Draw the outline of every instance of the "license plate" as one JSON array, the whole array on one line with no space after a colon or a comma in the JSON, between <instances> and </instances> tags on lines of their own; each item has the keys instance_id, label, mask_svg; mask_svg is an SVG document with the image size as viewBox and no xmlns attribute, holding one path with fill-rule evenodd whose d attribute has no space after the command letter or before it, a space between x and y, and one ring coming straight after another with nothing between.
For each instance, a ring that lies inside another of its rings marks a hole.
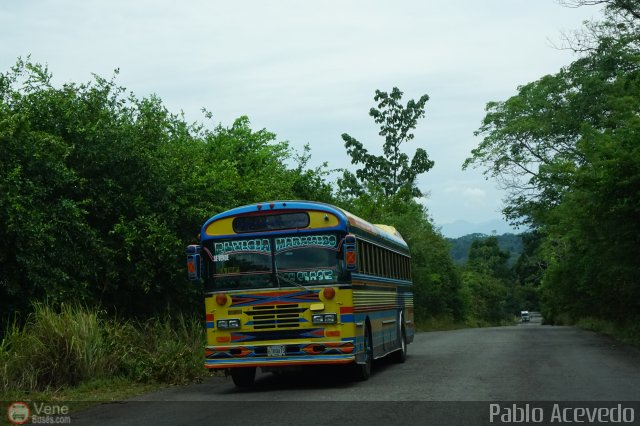
<instances>
[{"instance_id":1,"label":"license plate","mask_svg":"<svg viewBox=\"0 0 640 426\"><path fill-rule=\"evenodd\" d=\"M267 355L270 357L286 356L286 350L284 345L275 345L271 346L267 346Z\"/></svg>"}]
</instances>

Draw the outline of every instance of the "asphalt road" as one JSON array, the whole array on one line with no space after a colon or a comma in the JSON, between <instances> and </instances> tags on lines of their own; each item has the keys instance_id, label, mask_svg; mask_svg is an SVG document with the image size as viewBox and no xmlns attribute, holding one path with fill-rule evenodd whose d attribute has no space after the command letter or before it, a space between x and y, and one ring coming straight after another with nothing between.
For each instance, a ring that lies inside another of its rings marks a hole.
<instances>
[{"instance_id":1,"label":"asphalt road","mask_svg":"<svg viewBox=\"0 0 640 426\"><path fill-rule=\"evenodd\" d=\"M409 347L409 357L403 365L384 360L377 362L371 378L364 383L348 380L345 369L324 368L283 375L259 374L254 387L249 390L236 389L230 378L213 377L200 384L171 388L138 397L133 400L100 405L72 416L72 424L138 425L143 424L261 424L496 424L502 416L523 414L544 415L542 423L549 423L555 406L570 416L575 407L617 407L628 415L633 411L636 424L640 423L640 350L620 344L607 337L570 327L541 326L539 316L533 316L531 322L515 326L420 333ZM503 421L518 418L502 417Z\"/></svg>"}]
</instances>

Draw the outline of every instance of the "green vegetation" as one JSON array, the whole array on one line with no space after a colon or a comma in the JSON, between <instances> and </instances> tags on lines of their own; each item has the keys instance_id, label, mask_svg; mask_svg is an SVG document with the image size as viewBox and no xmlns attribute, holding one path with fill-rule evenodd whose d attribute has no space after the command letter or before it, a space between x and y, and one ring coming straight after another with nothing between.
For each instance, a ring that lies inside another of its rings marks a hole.
<instances>
[{"instance_id":1,"label":"green vegetation","mask_svg":"<svg viewBox=\"0 0 640 426\"><path fill-rule=\"evenodd\" d=\"M195 242L200 225L214 214L243 204L274 199L306 199L334 203L372 222L394 225L411 246L416 316L420 329L442 329L511 323L520 309L541 310L548 322L575 322L637 343L640 323L640 228L640 47L637 5L610 0L605 22L590 24L579 42L584 48L580 58L557 73L520 87L517 95L505 101L488 103L486 117L477 133L484 138L463 166L479 166L512 190L504 213L513 221L526 224L532 231L522 236L522 254L515 260L509 253L520 250L515 243L504 246L498 237L470 238L465 262L457 265L450 256L451 244L433 227L427 207L417 201L417 177L434 167L425 149L418 149L412 159L400 151L424 114L428 95L401 105L402 91L376 92L370 114L380 127L384 156L370 155L364 144L345 133L342 138L356 171L343 170L341 178L332 183L327 164L310 170L308 148L299 154L266 129L253 130L247 117L240 117L230 126L191 123L167 110L157 96L138 98L111 80L96 76L89 83L54 86L48 68L22 59L0 77L0 242L0 389L5 396L84 390L89 394L105 385L128 390L198 380L207 374L202 365L203 328L198 317L202 309L201 288L188 282L184 268L184 246Z\"/></svg>"},{"instance_id":2,"label":"green vegetation","mask_svg":"<svg viewBox=\"0 0 640 426\"><path fill-rule=\"evenodd\" d=\"M453 260L457 265L461 265L467 262L471 246L474 240L489 238L488 234L474 233L455 238L446 238L451 245L450 250L450 254ZM513 266L519 258L523 251L523 234L515 234L508 233L501 235L495 235L500 249L509 253L508 265Z\"/></svg>"},{"instance_id":3,"label":"green vegetation","mask_svg":"<svg viewBox=\"0 0 640 426\"><path fill-rule=\"evenodd\" d=\"M50 72L41 65L19 60L15 67L0 76L0 241L0 330L16 315L23 319L31 310L32 301L47 300L53 304L69 301L95 306L126 318L145 318L169 312L195 314L201 311L201 290L187 281L184 269L184 246L195 241L199 227L208 217L223 210L259 200L301 198L324 199L331 186L321 179L321 171L306 170L307 155L294 153L285 142L277 142L274 134L265 130L253 131L246 116L239 118L229 127L186 123L183 117L170 113L156 96L140 99L116 85L115 81L96 77L90 83L53 86ZM291 169L288 162L298 165Z\"/></svg>"},{"instance_id":4,"label":"green vegetation","mask_svg":"<svg viewBox=\"0 0 640 426\"><path fill-rule=\"evenodd\" d=\"M416 180L419 175L428 171L433 167L434 162L429 160L427 152L421 148L417 148L413 157L410 162L408 155L400 150L401 145L415 139L412 130L416 127L418 119L424 117L424 109L429 97L424 94L417 102L410 99L404 107L400 102L404 93L394 86L390 94L376 89L374 99L378 104L378 108L372 107L369 114L380 127L379 135L385 138L383 149L384 155L378 156L370 154L363 144L346 133L342 134L347 153L352 159L352 164L362 164L362 168L357 170L355 176L350 171L345 171L343 178L340 182L341 191L348 194L361 195L367 191L360 188L364 185L371 189L382 191L385 196L397 195L402 191L409 193L417 198L423 195L416 185Z\"/></svg>"},{"instance_id":5,"label":"green vegetation","mask_svg":"<svg viewBox=\"0 0 640 426\"><path fill-rule=\"evenodd\" d=\"M517 95L501 102L490 102L487 106L487 114L478 132L484 138L464 164L483 167L487 175L498 179L511 191L505 214L514 221L527 224L536 232L535 240L518 266L522 282L541 281L543 315L550 323L585 321L589 323L609 324L636 334L638 329L626 325L640 323L640 220L640 146L638 139L640 128L640 10L638 2L604 0L606 15L605 21L587 23L584 31L567 40L581 57L555 74L546 76L519 88ZM585 0L575 0L576 5L592 3Z\"/></svg>"},{"instance_id":6,"label":"green vegetation","mask_svg":"<svg viewBox=\"0 0 640 426\"><path fill-rule=\"evenodd\" d=\"M162 319L155 318L140 322L112 319L103 312L97 312L85 308L62 305L57 310L46 304L35 303L33 311L24 324L10 327L0 346L0 391L2 399L27 394L34 396L46 395L53 390L62 390L72 396L91 397L95 390L113 386L127 388L126 384L138 383L142 385L133 389L146 389L158 384L182 384L205 377L209 374L202 366L202 355L204 343L203 323L180 316ZM81 385L75 392L67 389ZM105 398L103 394L95 399Z\"/></svg>"},{"instance_id":7,"label":"green vegetation","mask_svg":"<svg viewBox=\"0 0 640 426\"><path fill-rule=\"evenodd\" d=\"M0 238L4 242L0 249L0 366L3 395L74 394L72 389L91 389L107 384L118 387L124 382L151 385L180 383L199 379L207 373L202 366L203 326L195 319L202 308L202 289L188 282L184 268L184 246L194 242L200 225L211 215L239 205L270 199L307 199L332 202L376 222L396 225L413 248L417 314L421 320L445 315L462 322L467 316L460 278L448 255L447 242L433 229L426 208L414 201L416 172L424 171L426 163L406 173L406 158L397 150L400 142L410 140L407 127L396 137L396 158L390 165L400 185L384 189L375 181L366 183L367 190L354 195L342 184L334 191L326 166L308 169L309 149L297 154L268 130L252 130L247 117L240 117L229 127L184 122L184 117L170 113L155 95L140 99L116 85L115 76L109 80L96 76L89 83L54 86L47 67L20 59L12 69L0 75ZM414 107L416 120L422 113L420 104ZM406 127L412 123L401 120L395 123Z\"/></svg>"},{"instance_id":8,"label":"green vegetation","mask_svg":"<svg viewBox=\"0 0 640 426\"><path fill-rule=\"evenodd\" d=\"M417 151L410 165L406 155L391 155L398 152L400 143L412 140L417 118L424 116L424 107L428 98L425 94L418 102L409 100L404 108L400 103L402 93L395 87L390 95L377 90L374 99L380 109L372 108L370 114L381 127L380 136L384 137L383 149L390 161L368 154L362 144L347 134L342 135L353 164L363 164L354 175L347 171L338 182L339 186L337 203L358 215L374 222L394 225L411 247L416 319L420 330L428 330L510 324L521 309L535 309L538 305L535 284L529 293L523 289L509 263L510 253L500 249L497 238L475 239L469 243L468 264L456 267L450 255L450 243L435 229L429 218L427 209L413 198L421 193L415 186L415 180L420 173L426 172L434 165L424 150ZM515 251L519 237L504 238L505 245Z\"/></svg>"},{"instance_id":9,"label":"green vegetation","mask_svg":"<svg viewBox=\"0 0 640 426\"><path fill-rule=\"evenodd\" d=\"M362 165L354 174L345 170L342 178L338 180L338 191L336 203L371 222L387 224L395 226L410 246L412 254L412 271L414 286L414 302L417 320L425 320L430 317L450 317L457 322L462 321L466 315L464 298L460 277L449 256L447 243L435 229L429 218L427 209L413 198L422 195L415 183L419 174L427 172L434 164L424 149L419 148L410 163L408 156L400 151L400 145L414 139L413 131L419 118L423 117L428 95L423 95L417 102L410 99L404 107L400 102L404 93L394 87L390 94L376 90L374 98L378 108L371 108L369 114L380 127L379 135L384 137L383 149L385 156L375 156L368 153L363 144L347 134L342 135L347 153L351 156L353 165Z\"/></svg>"},{"instance_id":10,"label":"green vegetation","mask_svg":"<svg viewBox=\"0 0 640 426\"><path fill-rule=\"evenodd\" d=\"M573 324L581 328L609 335L622 342L640 347L640 324L629 321L625 323L609 321L598 318L584 317L576 321L572 321Z\"/></svg>"}]
</instances>

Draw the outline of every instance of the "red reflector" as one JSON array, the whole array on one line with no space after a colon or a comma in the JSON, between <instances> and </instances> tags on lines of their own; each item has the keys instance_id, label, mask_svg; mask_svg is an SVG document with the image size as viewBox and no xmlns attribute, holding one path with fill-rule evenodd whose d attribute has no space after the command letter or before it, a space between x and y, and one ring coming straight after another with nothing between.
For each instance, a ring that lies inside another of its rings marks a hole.
<instances>
[{"instance_id":1,"label":"red reflector","mask_svg":"<svg viewBox=\"0 0 640 426\"><path fill-rule=\"evenodd\" d=\"M335 296L336 292L334 288L330 287L323 289L323 294L326 299L333 299Z\"/></svg>"},{"instance_id":2,"label":"red reflector","mask_svg":"<svg viewBox=\"0 0 640 426\"><path fill-rule=\"evenodd\" d=\"M216 340L218 342L230 342L230 337L228 336L220 336L222 337L217 337Z\"/></svg>"},{"instance_id":3,"label":"red reflector","mask_svg":"<svg viewBox=\"0 0 640 426\"><path fill-rule=\"evenodd\" d=\"M227 295L222 293L216 295L216 303L221 306L224 306L227 302Z\"/></svg>"},{"instance_id":4,"label":"red reflector","mask_svg":"<svg viewBox=\"0 0 640 426\"><path fill-rule=\"evenodd\" d=\"M346 263L349 265L355 265L356 263L356 253L353 251L347 251L346 254Z\"/></svg>"},{"instance_id":5,"label":"red reflector","mask_svg":"<svg viewBox=\"0 0 640 426\"><path fill-rule=\"evenodd\" d=\"M334 330L330 331L326 331L325 333L326 337L339 337L340 335L340 331L338 330Z\"/></svg>"},{"instance_id":6,"label":"red reflector","mask_svg":"<svg viewBox=\"0 0 640 426\"><path fill-rule=\"evenodd\" d=\"M206 321L214 321L214 315L212 314L206 314Z\"/></svg>"}]
</instances>

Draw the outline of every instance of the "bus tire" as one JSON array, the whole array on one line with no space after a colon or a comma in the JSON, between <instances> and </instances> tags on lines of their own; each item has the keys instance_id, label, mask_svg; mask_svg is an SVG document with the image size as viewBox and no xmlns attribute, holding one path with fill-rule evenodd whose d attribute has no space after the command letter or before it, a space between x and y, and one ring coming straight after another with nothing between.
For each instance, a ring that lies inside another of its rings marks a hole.
<instances>
[{"instance_id":1,"label":"bus tire","mask_svg":"<svg viewBox=\"0 0 640 426\"><path fill-rule=\"evenodd\" d=\"M394 363L404 363L407 358L407 344L406 333L404 325L401 325L400 340L401 348L392 353Z\"/></svg>"},{"instance_id":2,"label":"bus tire","mask_svg":"<svg viewBox=\"0 0 640 426\"><path fill-rule=\"evenodd\" d=\"M364 344L366 357L364 364L354 364L354 375L356 380L361 381L366 381L370 377L372 368L373 360L373 350L371 334L370 328L368 323L365 328L364 335Z\"/></svg>"},{"instance_id":3,"label":"bus tire","mask_svg":"<svg viewBox=\"0 0 640 426\"><path fill-rule=\"evenodd\" d=\"M236 386L242 388L249 387L253 385L255 381L256 367L242 367L238 368L232 368L230 372L233 381Z\"/></svg>"}]
</instances>

